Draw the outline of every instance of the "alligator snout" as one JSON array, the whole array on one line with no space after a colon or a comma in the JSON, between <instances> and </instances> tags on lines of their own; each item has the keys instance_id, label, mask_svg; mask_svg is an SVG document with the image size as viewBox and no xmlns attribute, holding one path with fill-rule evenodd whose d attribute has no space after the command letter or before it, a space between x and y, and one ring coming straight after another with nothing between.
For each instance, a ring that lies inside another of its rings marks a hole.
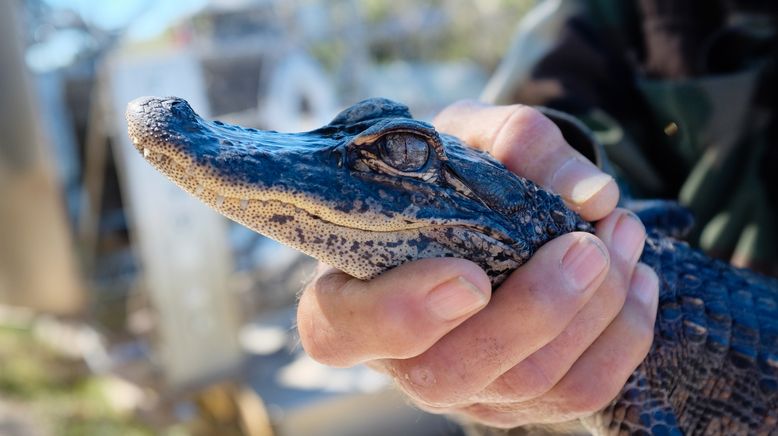
<instances>
[{"instance_id":1,"label":"alligator snout","mask_svg":"<svg viewBox=\"0 0 778 436\"><path fill-rule=\"evenodd\" d=\"M185 166L191 164L192 158L198 155L213 153L218 146L211 138L210 130L206 122L199 117L185 100L175 97L140 97L130 102L127 107L126 114L129 135L136 148L149 160L170 158Z\"/></svg>"},{"instance_id":2,"label":"alligator snout","mask_svg":"<svg viewBox=\"0 0 778 436\"><path fill-rule=\"evenodd\" d=\"M126 113L127 119L130 124L130 129L143 127L150 128L157 127L157 130L162 130L164 127L168 127L196 122L198 117L186 101L176 97L147 97L138 98L130 102L127 107Z\"/></svg>"}]
</instances>

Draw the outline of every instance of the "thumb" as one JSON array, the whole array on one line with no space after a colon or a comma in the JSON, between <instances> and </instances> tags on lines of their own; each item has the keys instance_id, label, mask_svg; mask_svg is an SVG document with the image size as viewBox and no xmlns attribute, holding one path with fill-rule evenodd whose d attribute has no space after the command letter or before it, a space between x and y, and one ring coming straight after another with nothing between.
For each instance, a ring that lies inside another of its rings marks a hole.
<instances>
[{"instance_id":1,"label":"thumb","mask_svg":"<svg viewBox=\"0 0 778 436\"><path fill-rule=\"evenodd\" d=\"M362 281L332 269L321 272L303 292L298 307L298 327L303 347L317 361L332 366L349 366L369 360L384 358L408 358L421 354L443 336L487 304L491 294L490 282L484 271L471 261L449 258L419 260L399 266L369 281Z\"/></svg>"}]
</instances>

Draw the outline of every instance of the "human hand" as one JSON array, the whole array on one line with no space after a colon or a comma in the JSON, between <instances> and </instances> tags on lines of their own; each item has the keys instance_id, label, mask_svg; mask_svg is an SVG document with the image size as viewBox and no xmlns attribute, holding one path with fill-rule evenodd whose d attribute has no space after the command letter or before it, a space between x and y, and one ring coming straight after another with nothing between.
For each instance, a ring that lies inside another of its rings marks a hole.
<instances>
[{"instance_id":1,"label":"human hand","mask_svg":"<svg viewBox=\"0 0 778 436\"><path fill-rule=\"evenodd\" d=\"M464 101L447 108L434 120L438 130L458 136L472 146L487 150L511 170L561 195L567 204L588 220L597 221L596 236L579 232L563 235L547 243L523 266L516 270L492 296L488 278L477 265L462 259L425 259L400 266L366 282L325 267L302 294L298 309L298 327L304 348L316 360L335 367L363 363L391 375L399 387L421 408L432 412L460 414L485 425L508 428L531 423L560 422L591 414L609 403L645 356L651 344L657 303L657 278L651 269L637 262L646 235L642 225L632 214L615 208L619 192L613 180L568 146L554 124L534 109L523 106L490 107Z\"/></svg>"}]
</instances>

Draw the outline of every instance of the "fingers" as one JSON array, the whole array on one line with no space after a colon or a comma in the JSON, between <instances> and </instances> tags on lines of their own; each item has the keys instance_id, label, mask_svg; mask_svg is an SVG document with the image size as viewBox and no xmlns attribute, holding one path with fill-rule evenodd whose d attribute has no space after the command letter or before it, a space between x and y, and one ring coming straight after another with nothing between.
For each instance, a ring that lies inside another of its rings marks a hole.
<instances>
[{"instance_id":1,"label":"fingers","mask_svg":"<svg viewBox=\"0 0 778 436\"><path fill-rule=\"evenodd\" d=\"M614 399L626 382L627 378L641 363L650 349L652 343L658 302L658 279L654 271L645 264L638 264L632 278L628 295L623 309L619 315L597 340L581 357L566 376L552 392L553 398L558 398L565 409L578 412L571 414L577 417L587 415L603 408ZM576 399L570 394L574 392L586 392L590 395L578 395Z\"/></svg>"},{"instance_id":2,"label":"fingers","mask_svg":"<svg viewBox=\"0 0 778 436\"><path fill-rule=\"evenodd\" d=\"M441 337L487 304L491 295L489 279L477 265L463 259L424 259L397 267L370 281L361 281L334 270L325 271L304 290L298 306L298 327L303 347L314 359L331 366L349 366L368 360L383 358L409 358L422 353Z\"/></svg>"},{"instance_id":3,"label":"fingers","mask_svg":"<svg viewBox=\"0 0 778 436\"><path fill-rule=\"evenodd\" d=\"M460 413L487 425L507 428L533 423L537 424L563 422L590 415L602 409L617 396L631 373L638 367L649 351L653 338L653 331L658 301L658 280L652 269L643 264L638 264L633 274L625 304L619 315L587 350L558 384L546 394L532 401L513 403L477 403L459 408L439 409L434 411L441 413Z\"/></svg>"},{"instance_id":4,"label":"fingers","mask_svg":"<svg viewBox=\"0 0 778 436\"><path fill-rule=\"evenodd\" d=\"M430 349L415 358L385 362L387 369L404 389L419 402L435 406L445 406L465 402L507 370L555 338L586 303L602 282L608 269L609 257L601 241L592 235L584 233L570 233L551 241L542 247L527 264L513 273L493 296L493 303L436 342Z\"/></svg>"},{"instance_id":5,"label":"fingers","mask_svg":"<svg viewBox=\"0 0 778 436\"><path fill-rule=\"evenodd\" d=\"M603 283L592 297L558 337L502 375L472 400L480 402L511 402L526 401L543 395L555 386L569 370L575 362L608 326L621 310L624 304L632 275L645 240L645 230L642 224L632 213L622 209L617 210L599 223L597 234L606 245L611 254L611 266Z\"/></svg>"},{"instance_id":6,"label":"fingers","mask_svg":"<svg viewBox=\"0 0 778 436\"><path fill-rule=\"evenodd\" d=\"M553 122L531 107L519 105L507 106L488 106L472 101L463 101L445 108L435 119L434 123L439 131L457 136L472 146L489 152L514 172L558 193L572 209L576 210L585 219L593 221L603 218L613 210L619 198L618 188L612 177L602 172L582 155L566 143L560 131Z\"/></svg>"}]
</instances>

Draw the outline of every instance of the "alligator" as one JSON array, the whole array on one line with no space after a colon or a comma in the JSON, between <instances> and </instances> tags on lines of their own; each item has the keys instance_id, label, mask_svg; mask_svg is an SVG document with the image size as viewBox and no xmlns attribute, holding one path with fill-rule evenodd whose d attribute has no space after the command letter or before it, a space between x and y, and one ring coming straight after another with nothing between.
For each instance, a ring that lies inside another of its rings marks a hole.
<instances>
[{"instance_id":1,"label":"alligator","mask_svg":"<svg viewBox=\"0 0 778 436\"><path fill-rule=\"evenodd\" d=\"M405 262L427 257L458 257L473 260L487 272L495 288L542 245L560 234L573 231L593 231L592 225L567 208L559 197L512 173L488 154L468 147L453 136L438 133L431 125L412 118L406 106L384 99L368 99L345 110L324 127L305 133L284 133L252 129L201 119L183 99L144 97L130 102L127 110L128 132L134 145L152 165L185 190L233 220L364 280ZM778 281L713 259L660 232L649 232L641 260L656 271L660 284L659 306L652 349L611 404L582 421L594 434L745 434L778 435Z\"/></svg>"}]
</instances>

